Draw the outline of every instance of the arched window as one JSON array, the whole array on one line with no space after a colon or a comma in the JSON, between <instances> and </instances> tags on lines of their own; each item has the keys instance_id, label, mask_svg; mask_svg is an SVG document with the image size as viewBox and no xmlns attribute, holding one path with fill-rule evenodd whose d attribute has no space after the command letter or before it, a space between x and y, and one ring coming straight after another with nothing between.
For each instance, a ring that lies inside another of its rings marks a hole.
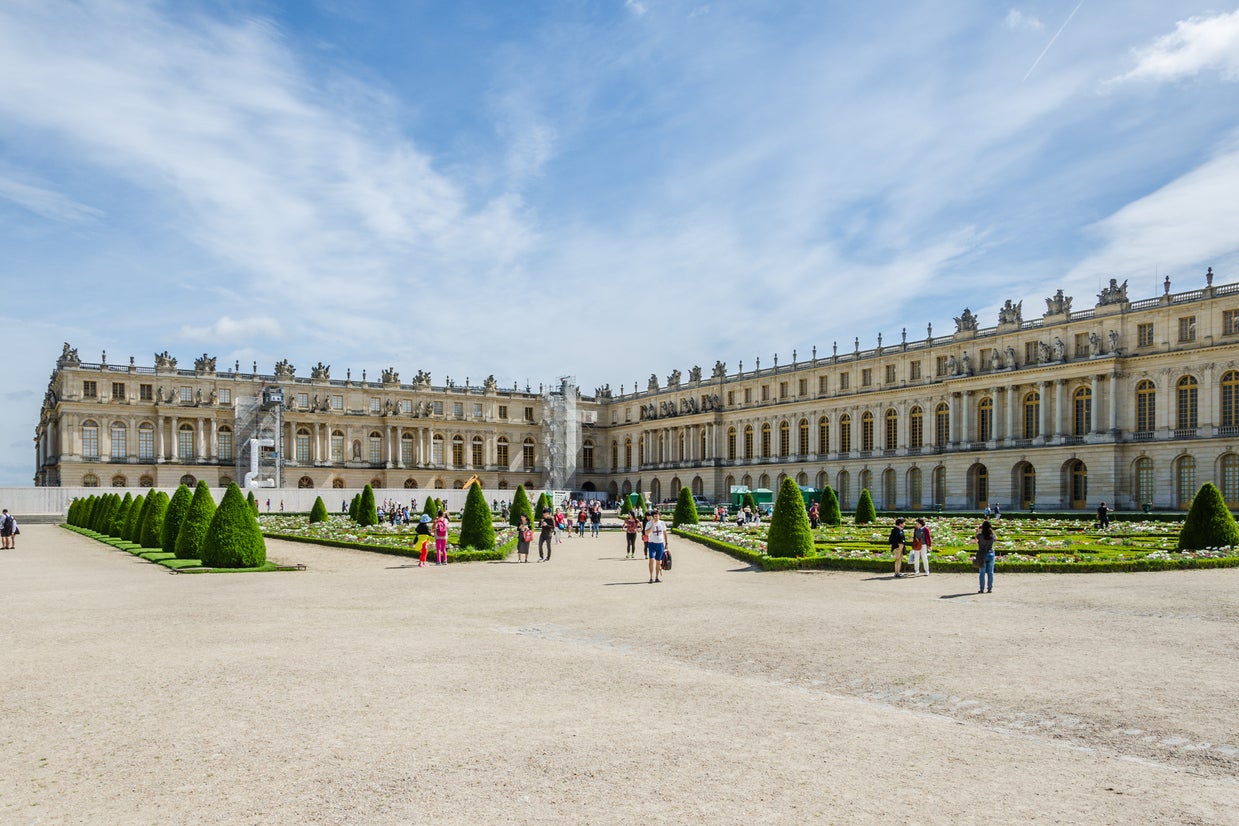
<instances>
[{"instance_id":1,"label":"arched window","mask_svg":"<svg viewBox=\"0 0 1239 826\"><path fill-rule=\"evenodd\" d=\"M746 425L744 431L744 458L750 461L753 457L753 430L751 425Z\"/></svg>"},{"instance_id":2,"label":"arched window","mask_svg":"<svg viewBox=\"0 0 1239 826\"><path fill-rule=\"evenodd\" d=\"M941 448L945 447L949 444L950 436L950 414L949 405L945 402L940 402L935 409L935 446Z\"/></svg>"},{"instance_id":3,"label":"arched window","mask_svg":"<svg viewBox=\"0 0 1239 826\"><path fill-rule=\"evenodd\" d=\"M370 483L372 489L377 490L381 488L385 487L383 480L376 477L373 477Z\"/></svg>"},{"instance_id":4,"label":"arched window","mask_svg":"<svg viewBox=\"0 0 1239 826\"><path fill-rule=\"evenodd\" d=\"M988 487L989 483L988 470L985 465L976 465L973 474L974 492L974 500L976 507L981 508L987 507L989 503L989 492Z\"/></svg>"},{"instance_id":5,"label":"arched window","mask_svg":"<svg viewBox=\"0 0 1239 826\"><path fill-rule=\"evenodd\" d=\"M216 438L219 460L223 462L232 462L234 458L233 453L233 433L231 427L224 425L219 428Z\"/></svg>"},{"instance_id":6,"label":"arched window","mask_svg":"<svg viewBox=\"0 0 1239 826\"><path fill-rule=\"evenodd\" d=\"M195 441L195 434L194 425L187 423L183 423L179 426L178 433L178 454L181 461L186 461L193 460L195 455L194 445Z\"/></svg>"},{"instance_id":7,"label":"arched window","mask_svg":"<svg viewBox=\"0 0 1239 826\"><path fill-rule=\"evenodd\" d=\"M923 447L924 440L923 423L923 409L919 406L913 406L909 414L909 448L919 450ZM918 497L917 502L921 501Z\"/></svg>"},{"instance_id":8,"label":"arched window","mask_svg":"<svg viewBox=\"0 0 1239 826\"><path fill-rule=\"evenodd\" d=\"M138 458L142 461L153 461L155 457L154 442L154 436L155 432L154 425L150 422L142 422L138 428Z\"/></svg>"},{"instance_id":9,"label":"arched window","mask_svg":"<svg viewBox=\"0 0 1239 826\"><path fill-rule=\"evenodd\" d=\"M298 481L298 489L312 489L314 485L312 478L308 476L301 476Z\"/></svg>"},{"instance_id":10,"label":"arched window","mask_svg":"<svg viewBox=\"0 0 1239 826\"><path fill-rule=\"evenodd\" d=\"M343 463L344 459L344 435L342 431L338 430L333 430L330 437L330 441L331 463Z\"/></svg>"},{"instance_id":11,"label":"arched window","mask_svg":"<svg viewBox=\"0 0 1239 826\"><path fill-rule=\"evenodd\" d=\"M810 427L807 419L801 419L798 426L798 455L803 457L810 455Z\"/></svg>"},{"instance_id":12,"label":"arched window","mask_svg":"<svg viewBox=\"0 0 1239 826\"><path fill-rule=\"evenodd\" d=\"M1087 468L1081 460L1074 460L1069 464L1068 473L1068 480L1071 504L1072 509L1083 509L1087 507L1088 492L1087 487Z\"/></svg>"},{"instance_id":13,"label":"arched window","mask_svg":"<svg viewBox=\"0 0 1239 826\"><path fill-rule=\"evenodd\" d=\"M761 458L769 458L771 455L771 425L768 423L763 423L761 427Z\"/></svg>"},{"instance_id":14,"label":"arched window","mask_svg":"<svg viewBox=\"0 0 1239 826\"><path fill-rule=\"evenodd\" d=\"M483 439L479 434L472 437L470 444L470 462L472 467L481 469L484 465L484 450ZM592 469L592 443L586 442L587 446L589 461L586 469Z\"/></svg>"},{"instance_id":15,"label":"arched window","mask_svg":"<svg viewBox=\"0 0 1239 826\"><path fill-rule=\"evenodd\" d=\"M919 509L923 507L923 488L922 473L919 467L912 467L907 473L908 507L914 509Z\"/></svg>"},{"instance_id":16,"label":"arched window","mask_svg":"<svg viewBox=\"0 0 1239 826\"><path fill-rule=\"evenodd\" d=\"M306 464L311 461L310 452L310 431L305 427L297 429L295 437L295 458L298 463L302 464Z\"/></svg>"},{"instance_id":17,"label":"arched window","mask_svg":"<svg viewBox=\"0 0 1239 826\"><path fill-rule=\"evenodd\" d=\"M802 472L798 474L797 473L796 482L797 485L803 487L808 487L808 478L806 473Z\"/></svg>"},{"instance_id":18,"label":"arched window","mask_svg":"<svg viewBox=\"0 0 1239 826\"><path fill-rule=\"evenodd\" d=\"M1135 433L1151 433L1155 430L1156 400L1156 391L1154 383L1146 378L1137 384L1135 394L1136 409L1135 424Z\"/></svg>"},{"instance_id":19,"label":"arched window","mask_svg":"<svg viewBox=\"0 0 1239 826\"><path fill-rule=\"evenodd\" d=\"M1239 455L1228 453L1221 458L1220 467L1221 491L1224 499L1229 507L1234 508L1239 502Z\"/></svg>"},{"instance_id":20,"label":"arched window","mask_svg":"<svg viewBox=\"0 0 1239 826\"><path fill-rule=\"evenodd\" d=\"M874 491L870 470L865 469L860 472L859 479L859 488L862 490L869 490L871 494L871 498Z\"/></svg>"},{"instance_id":21,"label":"arched window","mask_svg":"<svg viewBox=\"0 0 1239 826\"><path fill-rule=\"evenodd\" d=\"M501 490L508 490L508 484L507 480L500 480L497 487Z\"/></svg>"},{"instance_id":22,"label":"arched window","mask_svg":"<svg viewBox=\"0 0 1239 826\"><path fill-rule=\"evenodd\" d=\"M624 466L629 469L633 468L632 457L632 439L626 436L624 449L625 457ZM733 452L734 455L734 430L733 432Z\"/></svg>"},{"instance_id":23,"label":"arched window","mask_svg":"<svg viewBox=\"0 0 1239 826\"><path fill-rule=\"evenodd\" d=\"M196 486L197 482L196 478L190 474L185 474L180 479L180 483L192 488Z\"/></svg>"},{"instance_id":24,"label":"arched window","mask_svg":"<svg viewBox=\"0 0 1239 826\"><path fill-rule=\"evenodd\" d=\"M1040 436L1040 410L1041 400L1039 392L1034 391L1026 394L1023 399L1023 438L1031 440Z\"/></svg>"},{"instance_id":25,"label":"arched window","mask_svg":"<svg viewBox=\"0 0 1239 826\"><path fill-rule=\"evenodd\" d=\"M897 475L894 469L888 468L883 473L883 507L887 510L894 510L897 506Z\"/></svg>"},{"instance_id":26,"label":"arched window","mask_svg":"<svg viewBox=\"0 0 1239 826\"><path fill-rule=\"evenodd\" d=\"M1175 466L1175 479L1178 507L1182 509L1189 508L1197 491L1196 480L1196 462L1194 456L1186 455L1177 460Z\"/></svg>"},{"instance_id":27,"label":"arched window","mask_svg":"<svg viewBox=\"0 0 1239 826\"><path fill-rule=\"evenodd\" d=\"M619 467L619 446L617 440L613 440L611 446L611 451L610 470L615 472Z\"/></svg>"},{"instance_id":28,"label":"arched window","mask_svg":"<svg viewBox=\"0 0 1239 826\"><path fill-rule=\"evenodd\" d=\"M220 475L218 482L218 487L222 488L226 488L234 482L231 476L225 475Z\"/></svg>"},{"instance_id":29,"label":"arched window","mask_svg":"<svg viewBox=\"0 0 1239 826\"><path fill-rule=\"evenodd\" d=\"M977 440L985 442L993 440L993 416L994 402L992 397L987 397L980 400L977 411L978 419Z\"/></svg>"},{"instance_id":30,"label":"arched window","mask_svg":"<svg viewBox=\"0 0 1239 826\"><path fill-rule=\"evenodd\" d=\"M1197 380L1192 376L1183 376L1176 384L1176 411L1177 417L1176 430L1195 430L1198 426L1198 387Z\"/></svg>"},{"instance_id":31,"label":"arched window","mask_svg":"<svg viewBox=\"0 0 1239 826\"><path fill-rule=\"evenodd\" d=\"M874 440L874 417L871 411L866 411L862 414L861 425L861 452L868 452L873 450Z\"/></svg>"},{"instance_id":32,"label":"arched window","mask_svg":"<svg viewBox=\"0 0 1239 826\"><path fill-rule=\"evenodd\" d=\"M1022 462L1017 469L1017 483L1019 487L1019 498L1022 508L1026 509L1034 505L1036 500L1036 474L1032 464L1028 462Z\"/></svg>"},{"instance_id":33,"label":"arched window","mask_svg":"<svg viewBox=\"0 0 1239 826\"><path fill-rule=\"evenodd\" d=\"M87 420L82 423L81 431L82 435L82 456L85 458L99 458L99 439L98 424L93 420Z\"/></svg>"},{"instance_id":34,"label":"arched window","mask_svg":"<svg viewBox=\"0 0 1239 826\"><path fill-rule=\"evenodd\" d=\"M584 471L593 471L595 466L594 453L594 443L590 440L586 440L583 445L582 450L582 467Z\"/></svg>"},{"instance_id":35,"label":"arched window","mask_svg":"<svg viewBox=\"0 0 1239 826\"><path fill-rule=\"evenodd\" d=\"M1227 371L1221 378L1221 416L1220 427L1239 427L1239 371Z\"/></svg>"},{"instance_id":36,"label":"arched window","mask_svg":"<svg viewBox=\"0 0 1239 826\"><path fill-rule=\"evenodd\" d=\"M339 478L332 479L332 489L343 489L345 486L344 480Z\"/></svg>"},{"instance_id":37,"label":"arched window","mask_svg":"<svg viewBox=\"0 0 1239 826\"><path fill-rule=\"evenodd\" d=\"M532 437L527 437L523 440L522 447L522 463L524 470L529 471L534 470L536 457L535 452L535 443Z\"/></svg>"},{"instance_id":38,"label":"arched window","mask_svg":"<svg viewBox=\"0 0 1239 826\"><path fill-rule=\"evenodd\" d=\"M780 425L779 430L779 457L785 457L789 456L791 452L790 447L790 425L787 421L783 421Z\"/></svg>"},{"instance_id":39,"label":"arched window","mask_svg":"<svg viewBox=\"0 0 1239 826\"><path fill-rule=\"evenodd\" d=\"M837 479L836 491L841 509L848 509L852 507L850 496L850 475L848 471L844 470L839 472Z\"/></svg>"},{"instance_id":40,"label":"arched window","mask_svg":"<svg viewBox=\"0 0 1239 826\"><path fill-rule=\"evenodd\" d=\"M823 416L818 419L819 441L818 454L824 456L830 452L830 437L829 433L830 427L829 417Z\"/></svg>"},{"instance_id":41,"label":"arched window","mask_svg":"<svg viewBox=\"0 0 1239 826\"><path fill-rule=\"evenodd\" d=\"M88 473L83 476L82 481L82 487L99 487L99 480L98 476L92 473Z\"/></svg>"},{"instance_id":42,"label":"arched window","mask_svg":"<svg viewBox=\"0 0 1239 826\"><path fill-rule=\"evenodd\" d=\"M127 456L127 428L124 423L116 422L111 425L111 444L110 455L113 460L124 460Z\"/></svg>"},{"instance_id":43,"label":"arched window","mask_svg":"<svg viewBox=\"0 0 1239 826\"><path fill-rule=\"evenodd\" d=\"M1092 425L1092 400L1090 388L1082 386L1076 389L1073 394L1072 434L1081 437L1086 435L1090 432Z\"/></svg>"},{"instance_id":44,"label":"arched window","mask_svg":"<svg viewBox=\"0 0 1239 826\"><path fill-rule=\"evenodd\" d=\"M418 485L415 479L410 477L405 479L402 486L406 489L417 489Z\"/></svg>"},{"instance_id":45,"label":"arched window","mask_svg":"<svg viewBox=\"0 0 1239 826\"><path fill-rule=\"evenodd\" d=\"M117 474L113 476L110 484L114 487L119 487L124 488L127 484L127 480L125 476Z\"/></svg>"},{"instance_id":46,"label":"arched window","mask_svg":"<svg viewBox=\"0 0 1239 826\"><path fill-rule=\"evenodd\" d=\"M401 463L407 467L411 466L415 463L414 442L412 435L406 433L401 436L400 442L401 444Z\"/></svg>"},{"instance_id":47,"label":"arched window","mask_svg":"<svg viewBox=\"0 0 1239 826\"><path fill-rule=\"evenodd\" d=\"M889 408L885 414L884 443L884 449L889 451L897 449L898 437L898 412L893 408Z\"/></svg>"},{"instance_id":48,"label":"arched window","mask_svg":"<svg viewBox=\"0 0 1239 826\"><path fill-rule=\"evenodd\" d=\"M506 436L500 436L497 440L496 445L497 463L501 469L510 469L510 462L509 441Z\"/></svg>"},{"instance_id":49,"label":"arched window","mask_svg":"<svg viewBox=\"0 0 1239 826\"><path fill-rule=\"evenodd\" d=\"M436 467L441 467L444 462L444 440L441 435L435 434L432 439L431 444L431 464Z\"/></svg>"},{"instance_id":50,"label":"arched window","mask_svg":"<svg viewBox=\"0 0 1239 826\"><path fill-rule=\"evenodd\" d=\"M849 414L841 414L839 424L839 453L846 454L851 451L851 420Z\"/></svg>"},{"instance_id":51,"label":"arched window","mask_svg":"<svg viewBox=\"0 0 1239 826\"><path fill-rule=\"evenodd\" d=\"M645 451L646 439L643 437L638 439L638 461L639 465L644 466L645 464Z\"/></svg>"},{"instance_id":52,"label":"arched window","mask_svg":"<svg viewBox=\"0 0 1239 826\"><path fill-rule=\"evenodd\" d=\"M691 483L691 491L694 496L702 496L704 491L704 484L703 479L699 476L695 476Z\"/></svg>"},{"instance_id":53,"label":"arched window","mask_svg":"<svg viewBox=\"0 0 1239 826\"><path fill-rule=\"evenodd\" d=\"M451 444L452 456L452 465L455 467L463 467L465 464L465 442L463 436L458 434L453 436Z\"/></svg>"},{"instance_id":54,"label":"arched window","mask_svg":"<svg viewBox=\"0 0 1239 826\"><path fill-rule=\"evenodd\" d=\"M382 438L380 433L376 431L370 433L368 438L369 452L369 463L375 465L382 463Z\"/></svg>"},{"instance_id":55,"label":"arched window","mask_svg":"<svg viewBox=\"0 0 1239 826\"><path fill-rule=\"evenodd\" d=\"M1154 464L1152 459L1148 457L1141 457L1135 463L1134 471L1136 500L1139 506L1150 505L1154 502L1155 489L1154 484Z\"/></svg>"},{"instance_id":56,"label":"arched window","mask_svg":"<svg viewBox=\"0 0 1239 826\"><path fill-rule=\"evenodd\" d=\"M152 476L148 475L144 475L140 477L139 486L145 488L151 488L154 484L154 480Z\"/></svg>"},{"instance_id":57,"label":"arched window","mask_svg":"<svg viewBox=\"0 0 1239 826\"><path fill-rule=\"evenodd\" d=\"M935 506L945 506L947 501L946 480L946 470L944 466L939 466L933 469L932 478L932 482L934 502Z\"/></svg>"}]
</instances>

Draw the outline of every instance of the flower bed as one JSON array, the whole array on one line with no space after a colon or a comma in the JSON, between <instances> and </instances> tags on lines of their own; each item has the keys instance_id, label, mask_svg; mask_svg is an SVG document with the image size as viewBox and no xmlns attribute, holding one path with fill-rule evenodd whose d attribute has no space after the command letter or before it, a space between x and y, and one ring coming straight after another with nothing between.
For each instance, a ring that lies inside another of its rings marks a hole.
<instances>
[{"instance_id":1,"label":"flower bed","mask_svg":"<svg viewBox=\"0 0 1239 826\"><path fill-rule=\"evenodd\" d=\"M420 556L420 538L415 534L416 524L404 525L387 524L361 527L346 516L334 515L324 522L309 523L306 517L283 514L261 514L258 519L265 537L362 550L411 557ZM459 548L458 533L450 530L448 538L448 562L503 560L513 549L516 542L516 528L506 527L496 531L496 548L490 549Z\"/></svg>"},{"instance_id":2,"label":"flower bed","mask_svg":"<svg viewBox=\"0 0 1239 826\"><path fill-rule=\"evenodd\" d=\"M1017 525L997 522L996 569L1003 572L1063 572L1146 571L1192 568L1239 567L1239 549L1217 548L1194 551L1176 551L1178 525L1152 521L1130 521L1099 532L1086 520L1053 518L1038 521L1023 520ZM767 554L766 526L741 527L720 523L681 526L675 533L767 570L808 569L892 571L894 558L886 543L890 521L879 526L850 524L814 531L814 554L800 558L772 557ZM935 550L929 557L931 570L971 572L975 530L981 520L973 518L943 517L929 520Z\"/></svg>"}]
</instances>

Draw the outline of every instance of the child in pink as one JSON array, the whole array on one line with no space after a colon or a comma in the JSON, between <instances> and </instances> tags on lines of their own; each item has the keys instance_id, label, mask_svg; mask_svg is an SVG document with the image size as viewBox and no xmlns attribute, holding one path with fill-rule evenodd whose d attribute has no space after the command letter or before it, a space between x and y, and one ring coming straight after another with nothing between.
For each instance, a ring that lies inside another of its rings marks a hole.
<instances>
[{"instance_id":1,"label":"child in pink","mask_svg":"<svg viewBox=\"0 0 1239 826\"><path fill-rule=\"evenodd\" d=\"M435 522L434 529L436 556L436 564L441 565L447 564L447 549L448 521L446 515L441 512Z\"/></svg>"}]
</instances>

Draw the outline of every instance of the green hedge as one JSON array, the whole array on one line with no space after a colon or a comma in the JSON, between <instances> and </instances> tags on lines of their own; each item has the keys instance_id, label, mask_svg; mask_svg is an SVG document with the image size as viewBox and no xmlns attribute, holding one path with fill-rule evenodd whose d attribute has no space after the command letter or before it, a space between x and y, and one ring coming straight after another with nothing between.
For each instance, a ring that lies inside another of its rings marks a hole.
<instances>
[{"instance_id":1,"label":"green hedge","mask_svg":"<svg viewBox=\"0 0 1239 826\"><path fill-rule=\"evenodd\" d=\"M416 558L420 556L420 551L414 547L404 548L392 546L384 546L353 542L274 533L264 533L265 538L366 551L404 557ZM502 561L515 549L516 539L515 535L511 540L490 551L448 551L448 562Z\"/></svg>"}]
</instances>

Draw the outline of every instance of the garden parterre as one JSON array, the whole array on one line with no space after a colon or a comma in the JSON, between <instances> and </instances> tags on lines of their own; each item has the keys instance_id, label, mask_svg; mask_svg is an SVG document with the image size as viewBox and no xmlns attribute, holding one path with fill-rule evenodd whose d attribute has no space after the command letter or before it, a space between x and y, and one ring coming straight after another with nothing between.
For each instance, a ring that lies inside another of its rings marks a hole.
<instances>
[{"instance_id":1,"label":"garden parterre","mask_svg":"<svg viewBox=\"0 0 1239 826\"><path fill-rule=\"evenodd\" d=\"M392 524L384 523L372 526L362 526L346 516L332 515L325 521L310 523L305 515L273 514L260 514L259 522L265 536L285 538L398 553L404 555L416 555L421 544L415 532L417 524ZM516 538L516 529L508 526L496 531L494 549L460 548L457 523L448 533L448 560L462 561L478 558L494 558L493 554L503 555Z\"/></svg>"}]
</instances>

